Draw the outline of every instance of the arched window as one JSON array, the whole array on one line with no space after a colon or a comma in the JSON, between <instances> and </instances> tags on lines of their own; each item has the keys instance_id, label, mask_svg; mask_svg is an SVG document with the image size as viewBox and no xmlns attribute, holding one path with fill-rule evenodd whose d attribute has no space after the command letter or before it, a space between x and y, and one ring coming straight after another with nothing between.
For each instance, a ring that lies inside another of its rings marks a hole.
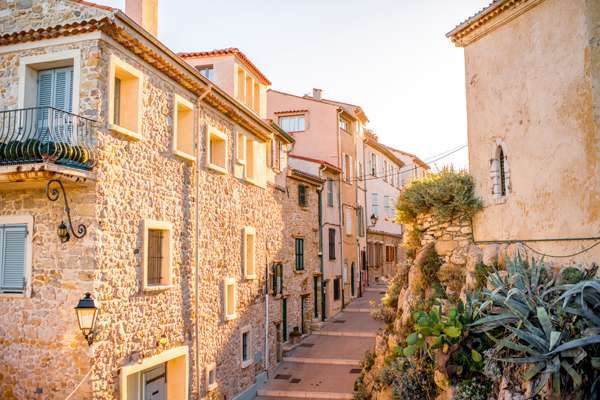
<instances>
[{"instance_id":1,"label":"arched window","mask_svg":"<svg viewBox=\"0 0 600 400\"><path fill-rule=\"evenodd\" d=\"M505 159L504 152L501 146L498 146L498 158L499 164L500 186L500 195L502 196L506 196L506 180L505 163Z\"/></svg>"}]
</instances>

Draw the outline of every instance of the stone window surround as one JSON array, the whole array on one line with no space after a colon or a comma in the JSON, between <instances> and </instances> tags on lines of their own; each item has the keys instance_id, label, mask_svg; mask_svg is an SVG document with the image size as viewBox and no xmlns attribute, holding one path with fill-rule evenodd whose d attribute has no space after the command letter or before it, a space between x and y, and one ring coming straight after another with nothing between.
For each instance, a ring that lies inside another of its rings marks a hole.
<instances>
[{"instance_id":1,"label":"stone window surround","mask_svg":"<svg viewBox=\"0 0 600 400\"><path fill-rule=\"evenodd\" d=\"M506 143L500 138L494 138L491 151L490 164L490 176L491 192L494 204L502 204L506 202L511 191L509 161L508 163L507 148ZM500 184L500 175L498 155L498 148L502 149L504 156L504 165L505 185L506 191L505 195L502 195L499 189Z\"/></svg>"},{"instance_id":2,"label":"stone window surround","mask_svg":"<svg viewBox=\"0 0 600 400\"><path fill-rule=\"evenodd\" d=\"M81 67L81 53L79 49L68 50L37 55L22 57L19 60L19 64L18 75L19 79L18 88L18 108L37 107L37 71L44 69L66 66L73 66L73 78L72 111L73 114L79 114Z\"/></svg>"},{"instance_id":3,"label":"stone window surround","mask_svg":"<svg viewBox=\"0 0 600 400\"><path fill-rule=\"evenodd\" d=\"M207 168L219 173L224 174L228 173L227 163L228 165L228 139L227 135L223 132L214 127L209 127L208 130L206 148L206 164ZM210 162L211 158L210 149L210 142L213 137L216 137L225 142L224 166L217 165Z\"/></svg>"},{"instance_id":4,"label":"stone window surround","mask_svg":"<svg viewBox=\"0 0 600 400\"><path fill-rule=\"evenodd\" d=\"M241 368L246 368L253 364L253 347L252 332L251 325L246 325L240 329L240 356ZM244 333L248 333L247 352L247 360L243 361L243 337Z\"/></svg>"},{"instance_id":5,"label":"stone window surround","mask_svg":"<svg viewBox=\"0 0 600 400\"><path fill-rule=\"evenodd\" d=\"M127 400L128 392L128 377L132 375L143 371L163 363L167 363L183 357L184 366L183 370L185 375L184 378L185 380L183 385L178 385L182 391L182 399L188 399L189 375L189 346L180 346L164 351L161 353L121 367L120 376L120 400ZM167 374L169 374L169 368L167 364Z\"/></svg>"},{"instance_id":6,"label":"stone window surround","mask_svg":"<svg viewBox=\"0 0 600 400\"><path fill-rule=\"evenodd\" d=\"M224 279L223 290L223 306L224 320L227 321L233 320L237 318L237 305L236 307L237 299L237 291L236 293L237 288L236 281L234 277L228 277ZM227 311L229 305L227 292L229 286L233 286L233 313L228 314Z\"/></svg>"},{"instance_id":7,"label":"stone window surround","mask_svg":"<svg viewBox=\"0 0 600 400\"><path fill-rule=\"evenodd\" d=\"M242 256L244 269L244 275L245 279L250 280L256 279L256 229L249 226L244 227L242 232L243 236ZM253 245L252 255L254 256L252 260L247 260L248 250L248 236L253 236L252 246ZM252 264L251 273L249 273L249 269L248 267L251 262Z\"/></svg>"},{"instance_id":8,"label":"stone window surround","mask_svg":"<svg viewBox=\"0 0 600 400\"><path fill-rule=\"evenodd\" d=\"M206 374L206 387L208 392L214 391L218 386L218 383L216 375L217 371L216 363L214 362L207 364L205 368ZM214 371L214 382L210 383L210 373Z\"/></svg>"},{"instance_id":9,"label":"stone window surround","mask_svg":"<svg viewBox=\"0 0 600 400\"><path fill-rule=\"evenodd\" d=\"M182 107L186 109L190 112L194 113L194 108L193 103L183 98L182 96L175 94L174 97L173 120L173 127L172 150L175 155L189 161L195 162L196 158L195 154L190 154L184 151L178 149L178 142L177 140L179 132L178 131L179 108ZM196 121L194 121L191 134L192 138L192 143L194 142L195 132L194 126ZM193 120L196 119L192 116Z\"/></svg>"},{"instance_id":10,"label":"stone window surround","mask_svg":"<svg viewBox=\"0 0 600 400\"><path fill-rule=\"evenodd\" d=\"M108 117L109 125L109 129L126 137L133 140L140 140L143 138L141 130L142 128L143 100L143 76L142 72L119 58L115 55L110 55L109 84L109 112ZM118 125L114 124L114 105L115 79L117 68L137 78L138 82L137 105L137 131L133 131Z\"/></svg>"},{"instance_id":11,"label":"stone window surround","mask_svg":"<svg viewBox=\"0 0 600 400\"><path fill-rule=\"evenodd\" d=\"M173 250L173 239L172 234L173 226L171 222L159 221L148 219L144 219L143 224L143 291L157 291L170 289L173 285L172 278L172 266L173 262L172 258ZM149 285L147 281L148 277L147 271L148 263L148 231L151 230L162 230L167 232L167 253L166 258L167 268L167 284L155 285Z\"/></svg>"},{"instance_id":12,"label":"stone window surround","mask_svg":"<svg viewBox=\"0 0 600 400\"><path fill-rule=\"evenodd\" d=\"M28 232L25 245L25 266L24 275L26 283L23 293L0 293L0 298L30 298L32 294L32 254L33 222L33 215L13 215L11 216L0 216L0 225L9 224L26 224Z\"/></svg>"}]
</instances>

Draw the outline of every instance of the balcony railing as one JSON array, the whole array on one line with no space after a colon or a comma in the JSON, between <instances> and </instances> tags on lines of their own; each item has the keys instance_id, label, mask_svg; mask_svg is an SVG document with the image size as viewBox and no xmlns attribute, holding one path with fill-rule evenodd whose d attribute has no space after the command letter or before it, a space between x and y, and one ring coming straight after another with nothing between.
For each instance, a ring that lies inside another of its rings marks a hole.
<instances>
[{"instance_id":1,"label":"balcony railing","mask_svg":"<svg viewBox=\"0 0 600 400\"><path fill-rule=\"evenodd\" d=\"M94 131L95 121L84 117L51 107L35 107L21 109L0 111L0 165L13 165L44 162L48 162L88 170L94 166Z\"/></svg>"}]
</instances>

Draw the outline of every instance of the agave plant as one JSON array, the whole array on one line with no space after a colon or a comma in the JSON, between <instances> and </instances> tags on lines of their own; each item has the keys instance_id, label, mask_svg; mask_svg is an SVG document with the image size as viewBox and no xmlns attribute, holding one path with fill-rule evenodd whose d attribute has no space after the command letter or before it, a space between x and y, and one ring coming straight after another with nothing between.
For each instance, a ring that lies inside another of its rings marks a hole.
<instances>
[{"instance_id":1,"label":"agave plant","mask_svg":"<svg viewBox=\"0 0 600 400\"><path fill-rule=\"evenodd\" d=\"M525 381L533 381L533 390L536 395L551 382L554 393L561 393L561 381L567 382L569 377L574 388L579 388L584 380L591 381L592 372L584 364L600 369L600 359L588 353L590 346L600 343L600 318L596 313L600 306L600 279L589 279L581 281L576 284L556 285L552 273L540 262L533 260L529 263L518 256L508 262L506 274L497 271L488 277L488 289L483 291L483 303L480 308L483 317L468 325L473 331L487 332L496 345L494 351L499 360L507 364L527 364L528 368L522 377Z\"/></svg>"}]
</instances>

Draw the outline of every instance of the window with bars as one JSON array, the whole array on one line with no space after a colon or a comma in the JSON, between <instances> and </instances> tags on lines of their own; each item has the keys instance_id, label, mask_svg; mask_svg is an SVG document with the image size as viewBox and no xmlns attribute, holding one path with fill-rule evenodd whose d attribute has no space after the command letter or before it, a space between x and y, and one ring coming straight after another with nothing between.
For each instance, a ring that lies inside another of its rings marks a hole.
<instances>
[{"instance_id":1,"label":"window with bars","mask_svg":"<svg viewBox=\"0 0 600 400\"><path fill-rule=\"evenodd\" d=\"M166 222L147 220L144 223L144 288L149 290L167 288L171 283L171 238L172 224Z\"/></svg>"},{"instance_id":2,"label":"window with bars","mask_svg":"<svg viewBox=\"0 0 600 400\"><path fill-rule=\"evenodd\" d=\"M164 231L153 229L148 230L148 261L147 272L148 276L147 281L147 285L160 285L162 281L162 273L164 258L163 251Z\"/></svg>"},{"instance_id":3,"label":"window with bars","mask_svg":"<svg viewBox=\"0 0 600 400\"><path fill-rule=\"evenodd\" d=\"M396 247L387 245L388 246L385 246L385 257L386 262L395 262L396 258Z\"/></svg>"},{"instance_id":4,"label":"window with bars","mask_svg":"<svg viewBox=\"0 0 600 400\"><path fill-rule=\"evenodd\" d=\"M328 233L328 250L329 260L335 260L336 258L336 253L335 249L336 243L336 229L334 228L329 228Z\"/></svg>"},{"instance_id":5,"label":"window with bars","mask_svg":"<svg viewBox=\"0 0 600 400\"><path fill-rule=\"evenodd\" d=\"M300 271L304 270L304 239L302 238L296 238L295 241L295 265L296 271Z\"/></svg>"},{"instance_id":6,"label":"window with bars","mask_svg":"<svg viewBox=\"0 0 600 400\"><path fill-rule=\"evenodd\" d=\"M298 184L298 204L302 207L307 207L308 203L307 196L307 187L304 185L300 184L299 186Z\"/></svg>"},{"instance_id":7,"label":"window with bars","mask_svg":"<svg viewBox=\"0 0 600 400\"><path fill-rule=\"evenodd\" d=\"M334 300L339 300L341 296L341 279L340 277L336 277L333 282L334 296Z\"/></svg>"},{"instance_id":8,"label":"window with bars","mask_svg":"<svg viewBox=\"0 0 600 400\"><path fill-rule=\"evenodd\" d=\"M247 367L253 363L252 354L252 345L251 330L251 326L247 325L241 329L241 364L242 368Z\"/></svg>"},{"instance_id":9,"label":"window with bars","mask_svg":"<svg viewBox=\"0 0 600 400\"><path fill-rule=\"evenodd\" d=\"M272 266L272 295L274 296L282 294L283 282L283 267L282 263L274 263Z\"/></svg>"}]
</instances>

